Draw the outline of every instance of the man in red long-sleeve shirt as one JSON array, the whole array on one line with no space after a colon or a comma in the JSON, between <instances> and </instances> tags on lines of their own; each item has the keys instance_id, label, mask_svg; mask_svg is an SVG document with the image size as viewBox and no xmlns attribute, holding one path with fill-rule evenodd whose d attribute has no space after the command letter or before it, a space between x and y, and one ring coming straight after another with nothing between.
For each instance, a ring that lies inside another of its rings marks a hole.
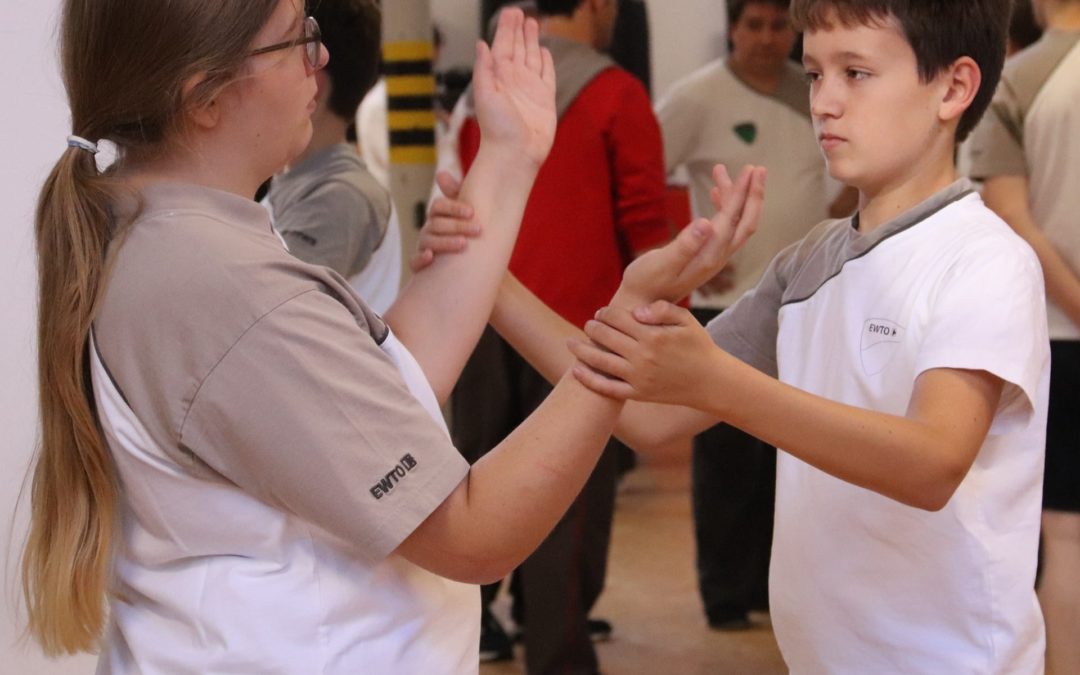
<instances>
[{"instance_id":1,"label":"man in red long-sleeve shirt","mask_svg":"<svg viewBox=\"0 0 1080 675\"><path fill-rule=\"evenodd\" d=\"M664 213L665 174L661 136L648 95L641 83L600 52L610 45L618 0L538 0L543 42L553 55L556 69L559 122L553 149L539 172L508 269L528 288L562 316L580 327L610 299L619 285L624 267L639 253L668 241L672 234ZM614 502L617 461L610 446L581 494L557 528L518 571L515 615L524 625L527 672L531 675L598 672L597 660L588 634L587 615L602 589ZM550 392L549 384L489 328L462 375L452 400L454 441L469 460L474 461L509 433ZM467 122L461 133L462 166L467 170L480 143L476 126ZM486 626L499 630L485 608L494 591L484 593ZM485 656L506 656L506 650L496 649Z\"/></svg>"}]
</instances>

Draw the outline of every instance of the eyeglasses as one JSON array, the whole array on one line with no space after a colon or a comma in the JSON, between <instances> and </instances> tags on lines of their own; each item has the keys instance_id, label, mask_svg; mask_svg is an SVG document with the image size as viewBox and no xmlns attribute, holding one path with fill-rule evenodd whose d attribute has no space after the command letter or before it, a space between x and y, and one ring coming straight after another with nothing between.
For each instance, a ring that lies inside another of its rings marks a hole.
<instances>
[{"instance_id":1,"label":"eyeglasses","mask_svg":"<svg viewBox=\"0 0 1080 675\"><path fill-rule=\"evenodd\" d=\"M249 57L263 54L275 51L289 49L296 46L305 45L305 56L312 69L319 69L321 60L321 31L315 18L309 16L304 19L301 36L295 39L256 49L248 53Z\"/></svg>"}]
</instances>

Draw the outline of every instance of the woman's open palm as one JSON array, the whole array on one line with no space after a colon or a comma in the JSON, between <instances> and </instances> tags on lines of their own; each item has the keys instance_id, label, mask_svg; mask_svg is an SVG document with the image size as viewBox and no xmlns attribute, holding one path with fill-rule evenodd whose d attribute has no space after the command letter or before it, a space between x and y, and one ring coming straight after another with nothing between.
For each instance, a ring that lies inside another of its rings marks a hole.
<instances>
[{"instance_id":1,"label":"woman's open palm","mask_svg":"<svg viewBox=\"0 0 1080 675\"><path fill-rule=\"evenodd\" d=\"M555 87L554 65L550 53L539 45L539 28L535 19L526 19L520 9L510 8L501 12L493 44L490 49L482 41L477 48L477 60L474 69L474 89L476 109L483 140L522 154L539 165L544 161L552 145L557 121L554 101Z\"/></svg>"}]
</instances>

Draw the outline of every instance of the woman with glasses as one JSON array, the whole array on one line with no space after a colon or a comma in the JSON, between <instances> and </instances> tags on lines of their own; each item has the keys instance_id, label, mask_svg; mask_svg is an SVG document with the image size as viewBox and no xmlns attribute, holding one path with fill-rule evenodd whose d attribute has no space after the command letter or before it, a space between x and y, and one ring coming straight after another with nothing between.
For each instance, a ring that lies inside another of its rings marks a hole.
<instances>
[{"instance_id":1,"label":"woman with glasses","mask_svg":"<svg viewBox=\"0 0 1080 675\"><path fill-rule=\"evenodd\" d=\"M374 314L337 273L291 258L272 231L265 211L251 199L259 185L304 150L310 138L316 71L327 63L316 23L303 17L301 0L65 0L60 50L74 129L67 148L42 189L35 223L39 250L41 446L33 477L31 530L23 558L23 586L31 633L49 654L101 650L99 673L476 673L479 613L477 584L503 577L541 541L584 483L621 407L566 378L537 412L480 463L469 468L453 447L438 412L489 315L529 191L554 135L554 79L550 56L538 46L536 23L506 11L491 50L479 44L474 85L484 144L461 193L486 231L463 256L446 257L416 276L384 318ZM637 268L677 294L711 275L730 236L729 218L693 228ZM101 140L116 144L117 161L100 171L94 158Z\"/></svg>"}]
</instances>

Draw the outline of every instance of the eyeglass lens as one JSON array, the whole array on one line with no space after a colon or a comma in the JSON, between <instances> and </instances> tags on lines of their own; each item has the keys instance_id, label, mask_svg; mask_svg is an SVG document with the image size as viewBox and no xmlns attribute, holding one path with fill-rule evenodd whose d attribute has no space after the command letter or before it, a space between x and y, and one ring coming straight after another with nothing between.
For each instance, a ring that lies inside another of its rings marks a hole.
<instances>
[{"instance_id":1,"label":"eyeglass lens","mask_svg":"<svg viewBox=\"0 0 1080 675\"><path fill-rule=\"evenodd\" d=\"M319 67L321 47L321 32L317 22L313 17L306 17L304 24L304 38L307 43L305 46L306 58L313 69Z\"/></svg>"}]
</instances>

